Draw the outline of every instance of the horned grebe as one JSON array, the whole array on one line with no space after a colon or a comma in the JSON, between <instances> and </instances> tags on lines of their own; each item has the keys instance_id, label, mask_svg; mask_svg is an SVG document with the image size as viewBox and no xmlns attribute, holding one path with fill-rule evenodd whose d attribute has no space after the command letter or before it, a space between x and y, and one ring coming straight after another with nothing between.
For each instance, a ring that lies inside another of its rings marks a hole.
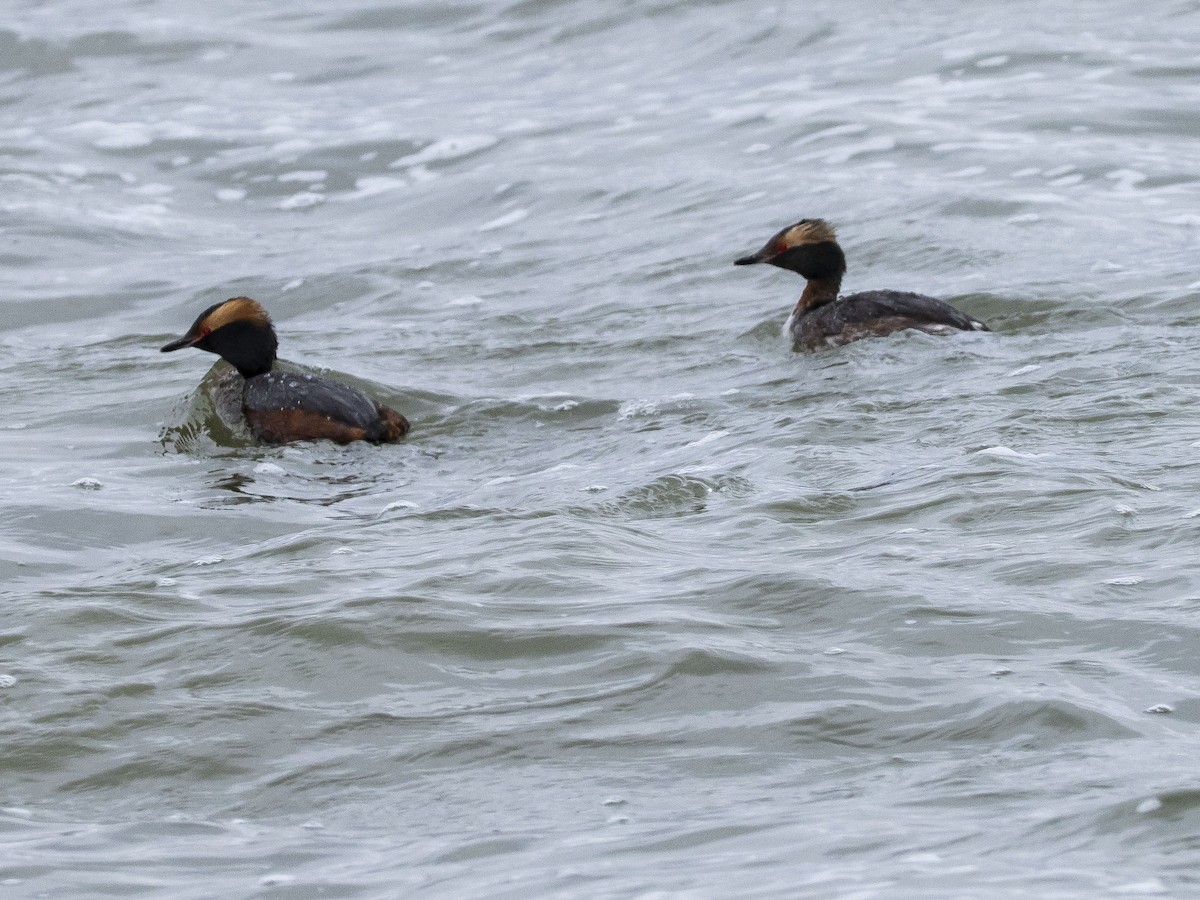
<instances>
[{"instance_id":1,"label":"horned grebe","mask_svg":"<svg viewBox=\"0 0 1200 900\"><path fill-rule=\"evenodd\" d=\"M846 267L845 256L837 242L834 227L822 219L804 219L776 233L758 253L734 260L736 265L767 263L797 272L807 280L807 284L785 325L785 332L792 337L794 348L810 350L846 344L871 335L885 335L904 329L916 329L932 334L946 334L958 331L988 331L985 324L968 316L944 301L920 294L885 290L862 292L838 298L838 292Z\"/></svg>"},{"instance_id":2,"label":"horned grebe","mask_svg":"<svg viewBox=\"0 0 1200 900\"><path fill-rule=\"evenodd\" d=\"M328 439L343 444L361 440L378 443L401 440L410 428L407 419L396 411L376 402L357 389L329 379L304 373L273 371L278 343L272 322L262 305L247 297L237 297L215 304L201 313L185 335L161 348L161 353L192 346L219 355L234 366L243 379L241 411L252 434L263 443L278 444L294 441Z\"/></svg>"}]
</instances>

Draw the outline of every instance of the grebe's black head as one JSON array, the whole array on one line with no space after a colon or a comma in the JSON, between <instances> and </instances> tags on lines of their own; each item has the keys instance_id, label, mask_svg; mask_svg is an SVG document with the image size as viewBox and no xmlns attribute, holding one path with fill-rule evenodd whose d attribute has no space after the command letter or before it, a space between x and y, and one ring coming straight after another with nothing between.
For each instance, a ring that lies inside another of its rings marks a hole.
<instances>
[{"instance_id":1,"label":"grebe's black head","mask_svg":"<svg viewBox=\"0 0 1200 900\"><path fill-rule=\"evenodd\" d=\"M249 378L270 371L275 360L278 342L269 316L260 304L247 297L237 297L215 304L201 313L185 335L161 348L161 352L169 352L185 347L193 347L217 354L234 366L244 378Z\"/></svg>"},{"instance_id":2,"label":"grebe's black head","mask_svg":"<svg viewBox=\"0 0 1200 900\"><path fill-rule=\"evenodd\" d=\"M811 280L840 280L846 270L845 257L836 240L836 234L832 225L821 219L804 219L776 233L757 253L734 260L736 265L767 263L794 271Z\"/></svg>"}]
</instances>

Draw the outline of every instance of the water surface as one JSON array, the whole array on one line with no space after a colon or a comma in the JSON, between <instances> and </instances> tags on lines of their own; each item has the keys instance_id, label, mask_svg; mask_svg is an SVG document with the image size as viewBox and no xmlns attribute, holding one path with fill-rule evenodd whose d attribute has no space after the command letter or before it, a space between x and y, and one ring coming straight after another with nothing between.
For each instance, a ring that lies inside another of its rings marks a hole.
<instances>
[{"instance_id":1,"label":"water surface","mask_svg":"<svg viewBox=\"0 0 1200 900\"><path fill-rule=\"evenodd\" d=\"M1195 774L1200 678L1196 588L1200 213L1200 9L1195 2L997 5L703 2L209 3L20 1L0 32L0 498L0 575L7 615L0 629L0 877L6 896L284 897L1191 896L1200 859L1200 787ZM156 352L208 305L244 293L274 313L284 358L352 380L413 420L412 438L401 445L251 447L222 431L195 393L213 358ZM910 332L817 355L792 354L778 331L801 286L791 273L730 264L802 215L834 220L850 261L846 289L894 288L942 295L994 328L948 340Z\"/></svg>"}]
</instances>

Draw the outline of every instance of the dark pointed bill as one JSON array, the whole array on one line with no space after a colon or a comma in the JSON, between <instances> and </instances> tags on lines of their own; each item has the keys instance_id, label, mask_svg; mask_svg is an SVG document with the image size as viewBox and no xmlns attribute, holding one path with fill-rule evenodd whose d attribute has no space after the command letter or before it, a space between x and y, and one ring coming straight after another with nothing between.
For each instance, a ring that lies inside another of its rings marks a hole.
<instances>
[{"instance_id":1,"label":"dark pointed bill","mask_svg":"<svg viewBox=\"0 0 1200 900\"><path fill-rule=\"evenodd\" d=\"M197 341L194 336L188 334L171 342L160 348L160 352L169 352L193 345Z\"/></svg>"},{"instance_id":2,"label":"dark pointed bill","mask_svg":"<svg viewBox=\"0 0 1200 900\"><path fill-rule=\"evenodd\" d=\"M765 248L754 254L739 258L734 261L734 265L747 265L767 262L771 258L772 254Z\"/></svg>"}]
</instances>

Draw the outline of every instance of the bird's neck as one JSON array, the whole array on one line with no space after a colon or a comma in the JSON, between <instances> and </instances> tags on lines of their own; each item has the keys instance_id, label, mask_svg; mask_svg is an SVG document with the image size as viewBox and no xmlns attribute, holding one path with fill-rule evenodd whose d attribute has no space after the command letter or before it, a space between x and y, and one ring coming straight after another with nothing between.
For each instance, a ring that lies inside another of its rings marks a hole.
<instances>
[{"instance_id":1,"label":"bird's neck","mask_svg":"<svg viewBox=\"0 0 1200 900\"><path fill-rule=\"evenodd\" d=\"M235 322L221 328L213 333L198 346L218 354L235 367L245 379L270 372L276 359L277 341L273 329L246 322Z\"/></svg>"},{"instance_id":2,"label":"bird's neck","mask_svg":"<svg viewBox=\"0 0 1200 900\"><path fill-rule=\"evenodd\" d=\"M840 289L841 277L840 275L809 279L797 303L794 313L800 315L825 305L836 301Z\"/></svg>"}]
</instances>

